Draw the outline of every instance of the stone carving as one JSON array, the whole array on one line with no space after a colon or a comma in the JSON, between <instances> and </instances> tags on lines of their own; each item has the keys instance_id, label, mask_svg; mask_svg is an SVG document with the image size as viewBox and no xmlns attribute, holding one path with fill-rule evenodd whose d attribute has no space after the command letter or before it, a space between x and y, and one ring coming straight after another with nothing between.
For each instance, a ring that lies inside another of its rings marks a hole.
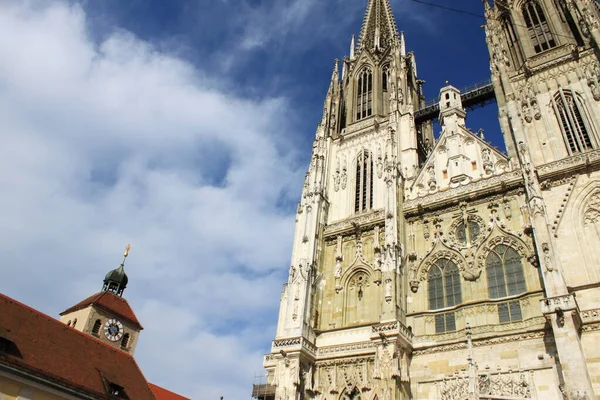
<instances>
[{"instance_id":1,"label":"stone carving","mask_svg":"<svg viewBox=\"0 0 600 400\"><path fill-rule=\"evenodd\" d=\"M544 265L546 269L549 273L554 271L554 267L551 254L550 247L548 243L542 243L542 248L544 256Z\"/></svg>"},{"instance_id":2,"label":"stone carving","mask_svg":"<svg viewBox=\"0 0 600 400\"><path fill-rule=\"evenodd\" d=\"M283 358L278 361L274 375L272 385L277 387L278 399L285 400L292 400L296 398L297 387L300 383L299 368L299 359L292 359L286 354Z\"/></svg>"},{"instance_id":3,"label":"stone carving","mask_svg":"<svg viewBox=\"0 0 600 400\"><path fill-rule=\"evenodd\" d=\"M585 74L587 82L593 97L595 101L600 101L600 71L598 68L598 63L593 67L589 66L584 69Z\"/></svg>"},{"instance_id":4,"label":"stone carving","mask_svg":"<svg viewBox=\"0 0 600 400\"><path fill-rule=\"evenodd\" d=\"M488 174L492 174L494 171L492 159L491 155L491 151L490 149L486 147L487 148L483 148L482 153L483 165L484 171Z\"/></svg>"},{"instance_id":5,"label":"stone carving","mask_svg":"<svg viewBox=\"0 0 600 400\"><path fill-rule=\"evenodd\" d=\"M377 159L375 162L376 169L378 178L381 179L383 175L383 161L381 147L382 146L378 145L377 152Z\"/></svg>"},{"instance_id":6,"label":"stone carving","mask_svg":"<svg viewBox=\"0 0 600 400\"><path fill-rule=\"evenodd\" d=\"M398 357L399 350L396 343L389 342L385 337L385 335L381 334L382 342L377 347L374 366L373 369L373 378L386 380L394 378L400 377L400 363Z\"/></svg>"},{"instance_id":7,"label":"stone carving","mask_svg":"<svg viewBox=\"0 0 600 400\"><path fill-rule=\"evenodd\" d=\"M343 255L342 251L343 237L344 236L338 235L336 247L335 262L334 275L335 283L335 287L336 293L342 290L343 288L341 284L342 268Z\"/></svg>"},{"instance_id":8,"label":"stone carving","mask_svg":"<svg viewBox=\"0 0 600 400\"><path fill-rule=\"evenodd\" d=\"M532 162L527 146L523 142L519 142L519 150L521 154L522 166L523 174L527 188L529 203L529 209L532 216L541 215L541 216L545 215L543 199L542 200L539 188L539 183L536 174L535 168Z\"/></svg>"},{"instance_id":9,"label":"stone carving","mask_svg":"<svg viewBox=\"0 0 600 400\"><path fill-rule=\"evenodd\" d=\"M437 183L435 175L435 169L433 165L429 165L427 168L427 173L428 171L429 177L428 184L430 191L434 191L437 187Z\"/></svg>"},{"instance_id":10,"label":"stone carving","mask_svg":"<svg viewBox=\"0 0 600 400\"><path fill-rule=\"evenodd\" d=\"M595 192L590 198L587 203L585 210L583 214L583 221L584 225L594 225L600 222L600 192Z\"/></svg>"},{"instance_id":11,"label":"stone carving","mask_svg":"<svg viewBox=\"0 0 600 400\"><path fill-rule=\"evenodd\" d=\"M511 372L503 374L487 374L480 376L478 380L479 394L481 395L502 396L522 398L531 398L531 384L529 376L524 372L509 373Z\"/></svg>"},{"instance_id":12,"label":"stone carving","mask_svg":"<svg viewBox=\"0 0 600 400\"><path fill-rule=\"evenodd\" d=\"M340 169L340 160L339 156L336 160L336 169L333 175L334 190L337 192L341 189L344 190L346 189L347 181L347 175L346 158L347 157L343 156L343 160Z\"/></svg>"},{"instance_id":13,"label":"stone carving","mask_svg":"<svg viewBox=\"0 0 600 400\"><path fill-rule=\"evenodd\" d=\"M429 221L428 219L424 219L423 222L423 231L424 237L425 239L429 239L430 235L429 226Z\"/></svg>"},{"instance_id":14,"label":"stone carving","mask_svg":"<svg viewBox=\"0 0 600 400\"><path fill-rule=\"evenodd\" d=\"M528 123L529 123L533 120L529 106L528 102L525 100L523 100L521 106L521 113L524 120Z\"/></svg>"},{"instance_id":15,"label":"stone carving","mask_svg":"<svg viewBox=\"0 0 600 400\"><path fill-rule=\"evenodd\" d=\"M336 394L341 394L341 399L345 399L349 397L351 399L358 399L361 397L352 397L361 393L372 389L369 383L371 377L369 372L373 364L373 357L367 357L365 358L348 358L318 362L316 366L315 381L313 384L313 393Z\"/></svg>"},{"instance_id":16,"label":"stone carving","mask_svg":"<svg viewBox=\"0 0 600 400\"><path fill-rule=\"evenodd\" d=\"M509 198L504 198L502 202L504 214L506 219L510 221L512 218L512 210Z\"/></svg>"}]
</instances>

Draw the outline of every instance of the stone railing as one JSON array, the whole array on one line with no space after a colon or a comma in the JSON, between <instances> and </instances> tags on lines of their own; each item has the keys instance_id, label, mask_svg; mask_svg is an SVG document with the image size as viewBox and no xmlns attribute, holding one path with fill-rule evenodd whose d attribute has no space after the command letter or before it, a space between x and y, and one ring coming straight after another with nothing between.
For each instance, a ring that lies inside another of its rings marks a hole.
<instances>
[{"instance_id":1,"label":"stone railing","mask_svg":"<svg viewBox=\"0 0 600 400\"><path fill-rule=\"evenodd\" d=\"M419 206L432 206L443 204L447 201L455 199L466 193L475 193L481 191L489 192L489 189L496 187L500 188L511 187L519 184L522 180L522 174L520 170L516 170L497 175L472 182L466 185L437 192L431 194L427 194L420 197L408 200L404 204L405 213L411 214L418 210Z\"/></svg>"},{"instance_id":2,"label":"stone railing","mask_svg":"<svg viewBox=\"0 0 600 400\"><path fill-rule=\"evenodd\" d=\"M398 321L393 322L385 323L372 326L372 334L398 334L403 335L406 340L411 341L413 338L413 334L411 330L410 330L403 324Z\"/></svg>"},{"instance_id":3,"label":"stone railing","mask_svg":"<svg viewBox=\"0 0 600 400\"><path fill-rule=\"evenodd\" d=\"M570 157L566 158L539 166L537 169L541 179L545 178L546 176L558 173L564 173L566 169L569 171L582 168L600 161L600 149L597 149L574 155Z\"/></svg>"},{"instance_id":4,"label":"stone railing","mask_svg":"<svg viewBox=\"0 0 600 400\"><path fill-rule=\"evenodd\" d=\"M584 323L600 321L600 309L592 309L588 310L585 310L580 312L580 314L581 318Z\"/></svg>"},{"instance_id":5,"label":"stone railing","mask_svg":"<svg viewBox=\"0 0 600 400\"><path fill-rule=\"evenodd\" d=\"M465 398L479 398L482 396L491 396L495 398L510 399L514 398L525 399L532 398L532 379L529 373L521 371L516 372L508 371L509 372L489 373L480 373L474 378L473 393L469 393L469 378L466 373L458 374L437 382L437 384L440 396L440 400L453 400Z\"/></svg>"},{"instance_id":6,"label":"stone railing","mask_svg":"<svg viewBox=\"0 0 600 400\"><path fill-rule=\"evenodd\" d=\"M574 294L566 295L548 298L542 299L540 301L541 309L543 314L551 314L557 312L564 311L577 310L578 306Z\"/></svg>"},{"instance_id":7,"label":"stone railing","mask_svg":"<svg viewBox=\"0 0 600 400\"><path fill-rule=\"evenodd\" d=\"M376 223L384 220L385 215L384 210L376 210L361 214L357 215L334 223L326 226L324 230L325 235L329 235L353 228L353 224L357 224L362 226Z\"/></svg>"}]
</instances>

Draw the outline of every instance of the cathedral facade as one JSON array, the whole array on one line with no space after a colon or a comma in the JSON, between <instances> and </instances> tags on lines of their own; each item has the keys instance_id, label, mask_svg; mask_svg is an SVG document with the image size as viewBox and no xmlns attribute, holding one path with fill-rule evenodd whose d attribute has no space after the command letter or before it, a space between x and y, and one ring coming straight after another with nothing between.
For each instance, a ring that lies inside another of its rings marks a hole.
<instances>
[{"instance_id":1,"label":"cathedral facade","mask_svg":"<svg viewBox=\"0 0 600 400\"><path fill-rule=\"evenodd\" d=\"M600 8L595 0L485 0L485 33L490 55L492 79L489 91L496 100L507 153L500 152L465 126L466 109L475 98L449 85L441 88L438 104L425 104L414 54L406 51L404 36L398 32L389 0L369 0L361 32L348 57L335 63L298 208L289 279L283 288L276 336L270 353L265 356L269 393L262 399L377 400L407 399L432 400L483 399L600 399ZM432 121L436 117L442 128L439 138L434 138Z\"/></svg>"}]
</instances>

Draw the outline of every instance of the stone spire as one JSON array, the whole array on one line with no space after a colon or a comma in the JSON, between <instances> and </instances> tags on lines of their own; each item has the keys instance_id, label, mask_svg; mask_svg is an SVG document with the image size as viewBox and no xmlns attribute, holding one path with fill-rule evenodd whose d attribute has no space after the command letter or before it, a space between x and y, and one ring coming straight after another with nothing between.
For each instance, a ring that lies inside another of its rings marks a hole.
<instances>
[{"instance_id":1,"label":"stone spire","mask_svg":"<svg viewBox=\"0 0 600 400\"><path fill-rule=\"evenodd\" d=\"M369 0L362 26L359 41L359 48L375 49L376 48L383 49L387 48L390 44L398 40L398 33L395 21L389 0Z\"/></svg>"}]
</instances>

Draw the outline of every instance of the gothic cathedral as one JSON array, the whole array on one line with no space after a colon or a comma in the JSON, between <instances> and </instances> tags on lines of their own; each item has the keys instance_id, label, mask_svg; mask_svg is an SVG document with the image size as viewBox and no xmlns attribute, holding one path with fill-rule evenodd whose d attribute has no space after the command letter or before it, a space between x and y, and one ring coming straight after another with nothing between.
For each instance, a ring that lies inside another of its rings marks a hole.
<instances>
[{"instance_id":1,"label":"gothic cathedral","mask_svg":"<svg viewBox=\"0 0 600 400\"><path fill-rule=\"evenodd\" d=\"M496 0L493 5L484 0L486 41L490 52L492 83L465 94L449 85L440 89L439 103L425 104L414 54L406 51L404 36L398 32L389 0L369 0L359 39L351 44L350 56L335 64L298 209L289 278L283 289L276 337L264 361L272 394L261 398L283 400L347 400L600 399L600 8L595 0ZM495 150L480 133L465 128L466 108L491 97L496 99L507 154ZM443 131L434 139L432 121L437 119Z\"/></svg>"}]
</instances>

